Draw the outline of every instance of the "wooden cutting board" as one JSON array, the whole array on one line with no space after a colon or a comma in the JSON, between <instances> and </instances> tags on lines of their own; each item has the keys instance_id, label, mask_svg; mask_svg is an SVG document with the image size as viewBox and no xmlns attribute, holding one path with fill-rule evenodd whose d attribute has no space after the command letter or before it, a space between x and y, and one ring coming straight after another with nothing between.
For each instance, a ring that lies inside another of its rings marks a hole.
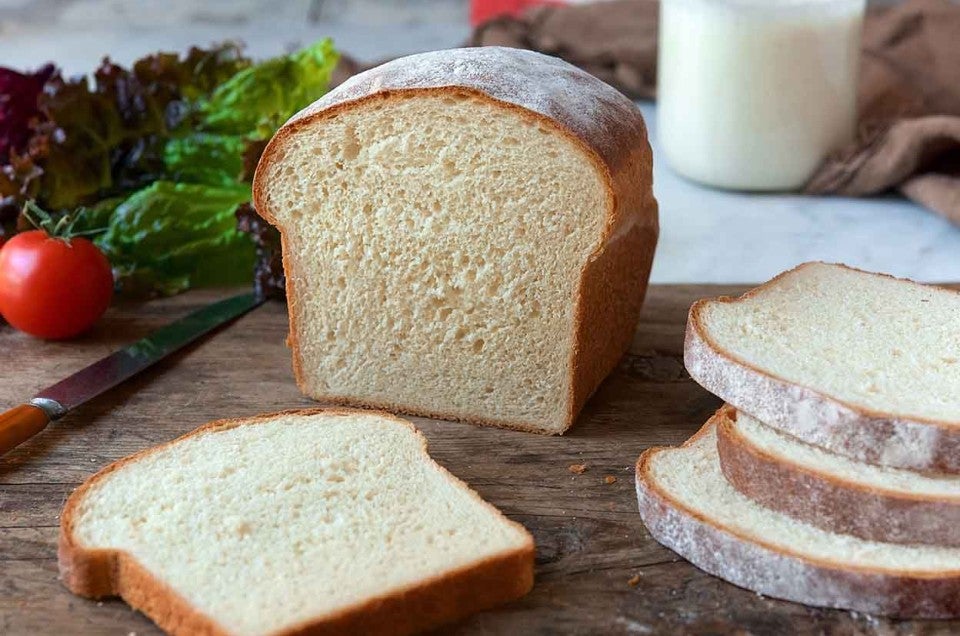
<instances>
[{"instance_id":1,"label":"wooden cutting board","mask_svg":"<svg viewBox=\"0 0 960 636\"><path fill-rule=\"evenodd\" d=\"M574 428L561 438L413 418L429 438L431 455L533 534L537 544L536 588L520 602L473 617L442 633L473 634L563 634L872 633L895 634L960 632L960 622L893 622L841 611L821 610L764 598L702 573L651 539L639 520L632 474L638 454L648 446L681 444L719 405L720 401L689 380L681 356L686 310L699 297L742 292L741 287L655 286L650 290L642 321L629 354L591 400ZM57 580L56 549L59 510L68 494L88 476L112 461L180 435L207 421L311 405L294 387L285 340L287 325L285 306L273 302L74 413L0 461L0 635L158 634L151 622L118 600L95 602L71 596ZM0 407L8 408L49 384L180 315L230 293L222 290L192 292L175 298L115 307L92 335L70 344L43 343L0 326ZM573 475L570 465L585 464L586 472Z\"/></svg>"}]
</instances>

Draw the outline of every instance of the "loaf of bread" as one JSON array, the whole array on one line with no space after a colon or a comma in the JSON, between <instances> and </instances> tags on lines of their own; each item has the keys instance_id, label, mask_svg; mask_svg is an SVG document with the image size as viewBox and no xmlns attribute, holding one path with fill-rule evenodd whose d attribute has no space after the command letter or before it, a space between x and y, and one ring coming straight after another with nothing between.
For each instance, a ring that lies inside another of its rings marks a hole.
<instances>
[{"instance_id":1,"label":"loaf of bread","mask_svg":"<svg viewBox=\"0 0 960 636\"><path fill-rule=\"evenodd\" d=\"M409 423L385 414L344 409L284 413L209 424L177 440L114 463L95 475L70 496L61 515L59 559L62 580L73 593L95 598L118 595L172 634L194 635L329 634L405 634L428 629L524 595L532 587L534 547L531 536L429 458L424 438Z\"/></svg>"},{"instance_id":2,"label":"loaf of bread","mask_svg":"<svg viewBox=\"0 0 960 636\"><path fill-rule=\"evenodd\" d=\"M722 298L697 302L690 310L684 359L690 375L706 389L760 421L807 442L859 461L922 471L960 472L960 293L837 265L810 262L783 274L738 299Z\"/></svg>"},{"instance_id":3,"label":"loaf of bread","mask_svg":"<svg viewBox=\"0 0 960 636\"><path fill-rule=\"evenodd\" d=\"M875 541L960 546L960 475L924 473L858 462L805 443L765 425L748 415L727 408L716 417L718 450L724 476L738 490L760 504L825 529Z\"/></svg>"},{"instance_id":4,"label":"loaf of bread","mask_svg":"<svg viewBox=\"0 0 960 636\"><path fill-rule=\"evenodd\" d=\"M853 536L830 532L762 506L733 488L724 477L717 450L716 421L715 417L681 448L653 448L642 453L636 467L636 483L641 519L656 540L707 572L760 594L817 606L839 608L898 617L946 618L960 616L960 548L886 543L864 540Z\"/></svg>"},{"instance_id":5,"label":"loaf of bread","mask_svg":"<svg viewBox=\"0 0 960 636\"><path fill-rule=\"evenodd\" d=\"M490 47L432 52L399 59L353 77L290 120L276 134L262 156L253 185L256 210L282 232L295 378L303 392L315 399L552 434L563 433L632 341L658 236L657 206L651 190L651 155L641 114L633 103L606 84L560 60L529 51Z\"/></svg>"}]
</instances>

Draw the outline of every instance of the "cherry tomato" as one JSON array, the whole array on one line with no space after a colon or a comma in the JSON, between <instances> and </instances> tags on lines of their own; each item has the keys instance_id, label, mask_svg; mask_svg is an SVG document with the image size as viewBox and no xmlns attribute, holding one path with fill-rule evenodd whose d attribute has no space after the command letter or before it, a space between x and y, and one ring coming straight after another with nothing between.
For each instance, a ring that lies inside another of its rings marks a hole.
<instances>
[{"instance_id":1,"label":"cherry tomato","mask_svg":"<svg viewBox=\"0 0 960 636\"><path fill-rule=\"evenodd\" d=\"M64 339L76 336L90 328L103 314L109 305L113 294L113 278L109 262L100 250L89 240L79 237L68 239L52 238L41 229L21 233L9 239L0 250L0 314L14 327L36 337L47 339Z\"/></svg>"}]
</instances>

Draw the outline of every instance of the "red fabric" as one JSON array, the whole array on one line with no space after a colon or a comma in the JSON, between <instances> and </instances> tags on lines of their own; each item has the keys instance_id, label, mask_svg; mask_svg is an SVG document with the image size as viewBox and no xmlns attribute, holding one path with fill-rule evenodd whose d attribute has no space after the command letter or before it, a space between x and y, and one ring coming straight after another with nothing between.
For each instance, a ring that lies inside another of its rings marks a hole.
<instances>
[{"instance_id":1,"label":"red fabric","mask_svg":"<svg viewBox=\"0 0 960 636\"><path fill-rule=\"evenodd\" d=\"M528 9L538 5L551 5L564 4L564 0L471 0L470 7L470 24L475 26L492 19L504 16L518 16Z\"/></svg>"}]
</instances>

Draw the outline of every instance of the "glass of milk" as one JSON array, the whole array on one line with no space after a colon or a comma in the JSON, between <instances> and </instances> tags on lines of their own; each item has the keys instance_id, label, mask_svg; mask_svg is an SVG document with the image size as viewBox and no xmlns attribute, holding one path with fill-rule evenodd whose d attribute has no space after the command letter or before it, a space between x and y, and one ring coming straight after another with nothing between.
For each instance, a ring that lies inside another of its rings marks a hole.
<instances>
[{"instance_id":1,"label":"glass of milk","mask_svg":"<svg viewBox=\"0 0 960 636\"><path fill-rule=\"evenodd\" d=\"M743 190L794 190L802 187L826 156L853 139L856 128L856 91L861 29L866 0L661 0L658 75L658 126L661 145L671 166L682 175L710 186Z\"/></svg>"}]
</instances>

